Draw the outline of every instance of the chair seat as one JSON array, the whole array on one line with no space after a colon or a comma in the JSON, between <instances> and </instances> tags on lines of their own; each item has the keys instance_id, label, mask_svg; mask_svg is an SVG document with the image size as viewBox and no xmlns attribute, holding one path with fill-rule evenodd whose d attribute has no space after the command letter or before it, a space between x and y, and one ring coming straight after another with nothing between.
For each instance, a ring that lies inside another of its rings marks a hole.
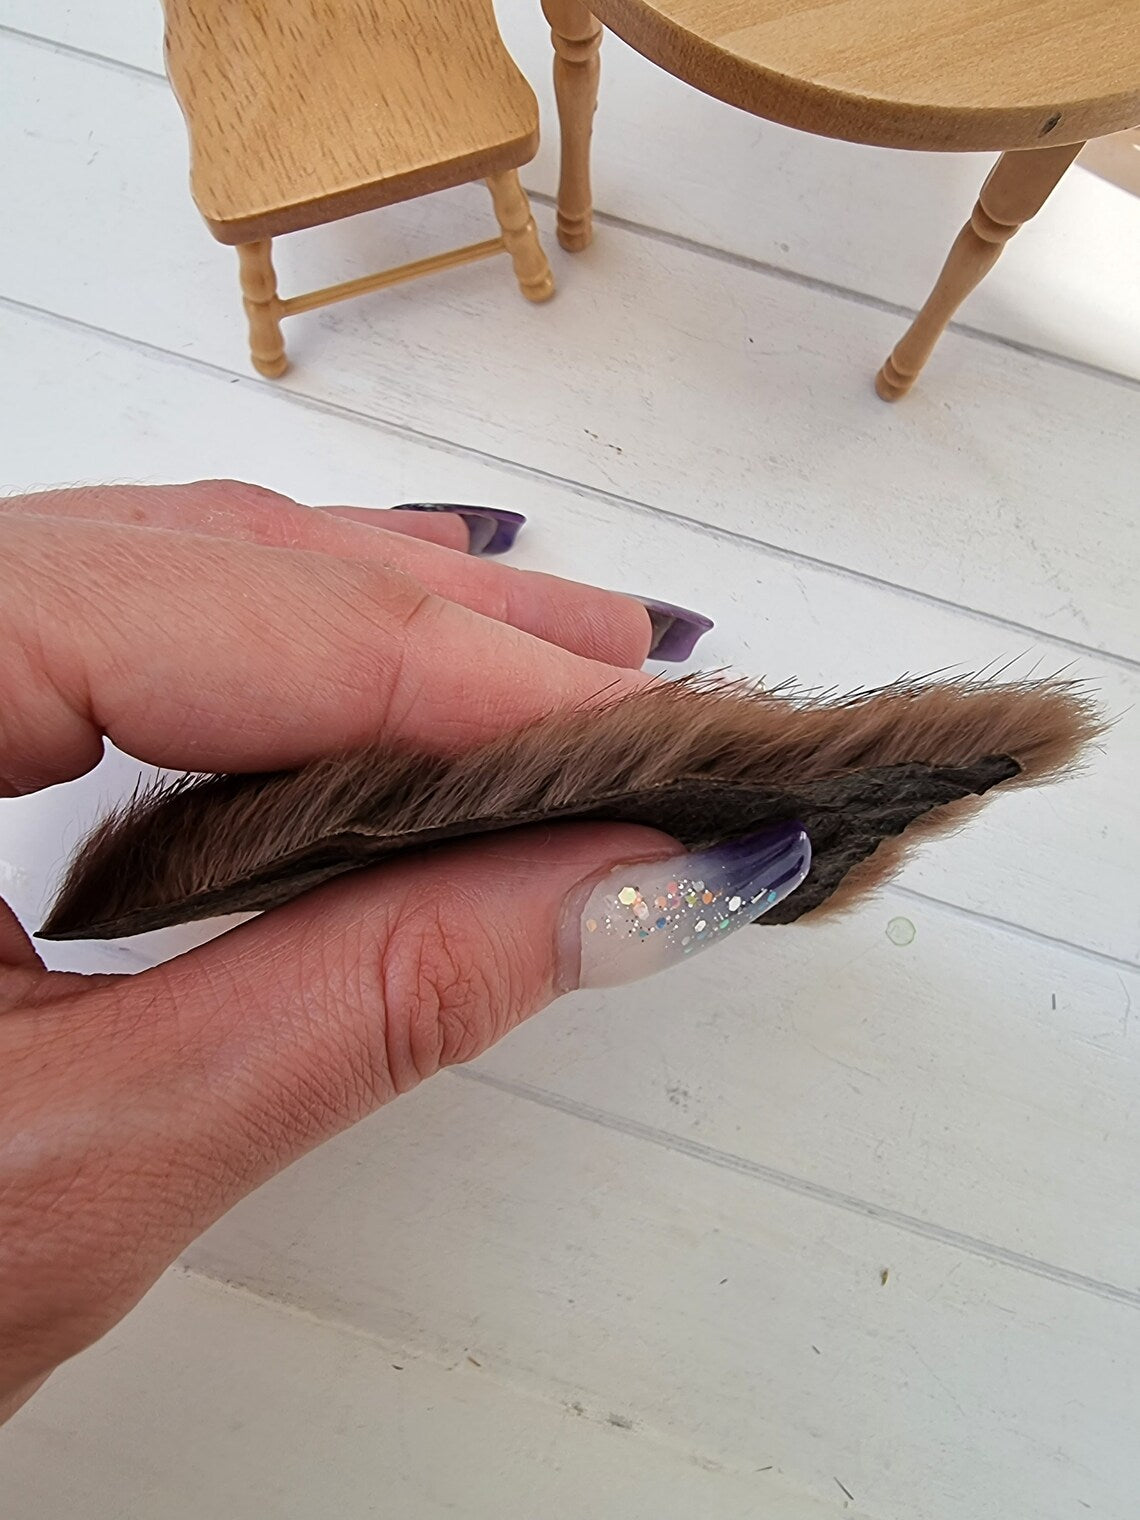
<instances>
[{"instance_id":1,"label":"chair seat","mask_svg":"<svg viewBox=\"0 0 1140 1520\"><path fill-rule=\"evenodd\" d=\"M890 147L960 151L999 150L1074 143L1140 124L1140 0L594 0L590 7L598 18L645 56L699 89L752 113L818 134Z\"/></svg>"},{"instance_id":2,"label":"chair seat","mask_svg":"<svg viewBox=\"0 0 1140 1520\"><path fill-rule=\"evenodd\" d=\"M336 219L518 167L533 158L539 140L536 97L503 46L489 0L165 0L167 69L191 136L191 193L212 234L224 244L248 242Z\"/></svg>"}]
</instances>

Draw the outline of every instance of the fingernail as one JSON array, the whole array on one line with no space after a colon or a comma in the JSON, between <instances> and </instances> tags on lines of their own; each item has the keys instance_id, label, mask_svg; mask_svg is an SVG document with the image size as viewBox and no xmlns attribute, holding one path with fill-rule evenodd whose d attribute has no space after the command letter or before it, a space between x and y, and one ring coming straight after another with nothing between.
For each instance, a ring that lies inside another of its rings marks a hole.
<instances>
[{"instance_id":1,"label":"fingernail","mask_svg":"<svg viewBox=\"0 0 1140 1520\"><path fill-rule=\"evenodd\" d=\"M690 657L696 644L714 625L713 620L691 610L651 599L637 597L649 614L652 627L652 640L648 656L664 662L682 662Z\"/></svg>"},{"instance_id":2,"label":"fingernail","mask_svg":"<svg viewBox=\"0 0 1140 1520\"><path fill-rule=\"evenodd\" d=\"M800 824L788 823L703 851L615 869L570 899L561 944L565 986L584 988L617 986L655 974L725 940L735 930L749 924L784 900L806 878L811 862L810 840Z\"/></svg>"},{"instance_id":3,"label":"fingernail","mask_svg":"<svg viewBox=\"0 0 1140 1520\"><path fill-rule=\"evenodd\" d=\"M494 556L502 554L512 548L519 532L526 522L525 515L510 510L476 505L444 503L403 503L392 510L446 513L461 516L469 530L469 553L478 556Z\"/></svg>"}]
</instances>

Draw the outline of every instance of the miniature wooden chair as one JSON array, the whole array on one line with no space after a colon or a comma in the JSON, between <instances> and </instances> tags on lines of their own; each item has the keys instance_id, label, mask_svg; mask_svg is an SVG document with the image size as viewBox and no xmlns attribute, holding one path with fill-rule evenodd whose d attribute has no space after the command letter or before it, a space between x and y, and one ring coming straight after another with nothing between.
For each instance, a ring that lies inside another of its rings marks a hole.
<instances>
[{"instance_id":1,"label":"miniature wooden chair","mask_svg":"<svg viewBox=\"0 0 1140 1520\"><path fill-rule=\"evenodd\" d=\"M592 237L589 149L599 76L598 49L604 24L651 61L703 92L758 116L826 136L882 146L941 151L1002 151L931 295L875 378L879 397L894 401L910 388L955 310L995 263L1005 243L1043 204L1086 141L1140 124L1140 4L1131 0L948 0L938 4L915 0L848 0L789 4L787 0L542 0L555 51L554 80L562 133L562 161L557 220L559 242L571 252L587 247Z\"/></svg>"},{"instance_id":2,"label":"miniature wooden chair","mask_svg":"<svg viewBox=\"0 0 1140 1520\"><path fill-rule=\"evenodd\" d=\"M554 292L552 275L516 171L538 151L537 100L503 45L490 0L164 0L167 71L187 124L191 148L191 191L213 237L237 248L253 365L263 376L278 377L288 368L280 326L282 318L506 250L525 298L542 302ZM283 299L277 293L270 241L279 235L480 179L487 181L501 236L365 277Z\"/></svg>"}]
</instances>

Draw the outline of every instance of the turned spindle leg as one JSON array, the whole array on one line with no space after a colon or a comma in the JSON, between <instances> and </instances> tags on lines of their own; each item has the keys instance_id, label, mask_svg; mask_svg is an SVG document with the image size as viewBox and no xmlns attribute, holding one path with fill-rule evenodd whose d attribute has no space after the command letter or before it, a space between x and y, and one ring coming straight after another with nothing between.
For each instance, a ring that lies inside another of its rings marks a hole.
<instances>
[{"instance_id":1,"label":"turned spindle leg","mask_svg":"<svg viewBox=\"0 0 1140 1520\"><path fill-rule=\"evenodd\" d=\"M542 0L544 13L550 25L552 41L555 50L554 81L561 135L561 165L557 212L557 236L563 249L580 252L592 241L592 208L590 182L590 143L599 82L599 49L603 27L580 0Z\"/></svg>"},{"instance_id":2,"label":"turned spindle leg","mask_svg":"<svg viewBox=\"0 0 1140 1520\"><path fill-rule=\"evenodd\" d=\"M488 177L487 181L506 248L510 255L521 291L527 299L536 302L546 301L554 292L553 276L539 239L527 197L520 184L517 172L513 170Z\"/></svg>"},{"instance_id":3,"label":"turned spindle leg","mask_svg":"<svg viewBox=\"0 0 1140 1520\"><path fill-rule=\"evenodd\" d=\"M271 254L271 239L237 245L240 279L244 305L248 320L251 360L256 370L265 377L275 378L283 375L288 365L281 333L279 303Z\"/></svg>"},{"instance_id":4,"label":"turned spindle leg","mask_svg":"<svg viewBox=\"0 0 1140 1520\"><path fill-rule=\"evenodd\" d=\"M997 259L1006 241L1039 210L1083 145L1010 151L1003 154L986 180L972 214L953 245L935 287L909 329L883 365L875 380L876 393L884 400L893 401L907 393L927 361L941 333L967 295L978 285Z\"/></svg>"}]
</instances>

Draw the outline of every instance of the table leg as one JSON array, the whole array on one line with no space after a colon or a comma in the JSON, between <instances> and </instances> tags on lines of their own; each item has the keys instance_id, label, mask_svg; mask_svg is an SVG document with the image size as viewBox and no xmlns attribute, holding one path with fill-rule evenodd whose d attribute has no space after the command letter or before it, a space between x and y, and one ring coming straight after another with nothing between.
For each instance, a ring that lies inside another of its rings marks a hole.
<instances>
[{"instance_id":1,"label":"table leg","mask_svg":"<svg viewBox=\"0 0 1140 1520\"><path fill-rule=\"evenodd\" d=\"M1084 144L1005 152L998 161L985 182L971 216L952 247L936 285L912 324L879 371L875 383L878 396L890 402L907 393L930 356L937 340L965 297L977 286L996 261L1006 241L1040 209Z\"/></svg>"},{"instance_id":2,"label":"table leg","mask_svg":"<svg viewBox=\"0 0 1140 1520\"><path fill-rule=\"evenodd\" d=\"M603 27L580 0L542 0L543 11L551 27L552 42L555 50L554 83L560 123L561 165L557 215L557 236L562 247L570 251L581 251L592 241L592 208L590 182L590 142L597 99L600 65L598 56Z\"/></svg>"}]
</instances>

